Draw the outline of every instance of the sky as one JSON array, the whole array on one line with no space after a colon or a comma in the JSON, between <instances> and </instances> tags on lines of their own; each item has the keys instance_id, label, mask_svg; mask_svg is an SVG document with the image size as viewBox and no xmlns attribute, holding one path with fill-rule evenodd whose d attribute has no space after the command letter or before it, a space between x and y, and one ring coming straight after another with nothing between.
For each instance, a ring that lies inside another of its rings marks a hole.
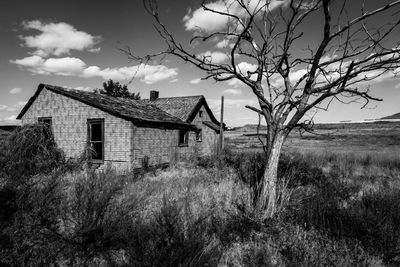
<instances>
[{"instance_id":1,"label":"sky","mask_svg":"<svg viewBox=\"0 0 400 267\"><path fill-rule=\"evenodd\" d=\"M120 49L128 47L137 54L144 55L160 51L166 47L154 29L151 18L145 11L140 0L115 0L111 1L75 0L1 0L0 5L0 124L7 125L19 123L15 118L36 90L39 83L43 83L85 90L101 87L103 82L109 79L125 84L133 92L140 92L142 98L148 98L150 90L158 90L161 97L196 95L204 95L215 114L219 118L221 95L225 98L224 120L228 126L238 126L250 123L257 123L258 119L255 113L246 109L244 105L257 105L256 99L247 86L232 82L218 82L200 79L205 76L203 72L177 58L167 57L160 62L151 62L145 66L140 66L135 62L130 61ZM346 120L374 119L400 112L400 81L398 77L388 76L370 84L372 94L384 99L382 102L374 102L361 110L362 104L353 103L349 105L334 101L328 111L319 110L313 119L317 122L336 122ZM222 21L200 9L201 0L160 0L160 17L176 38L184 44L193 36L196 27L212 29ZM212 55L214 61L225 61L223 43L219 39L212 45L203 46L197 43L191 47L197 54ZM315 43L320 39L317 17L307 23L309 36L306 42ZM348 11L349 17L359 11L361 0L354 0ZM212 0L210 4L218 4L218 0ZM381 4L391 2L382 0Z\"/></svg>"}]
</instances>

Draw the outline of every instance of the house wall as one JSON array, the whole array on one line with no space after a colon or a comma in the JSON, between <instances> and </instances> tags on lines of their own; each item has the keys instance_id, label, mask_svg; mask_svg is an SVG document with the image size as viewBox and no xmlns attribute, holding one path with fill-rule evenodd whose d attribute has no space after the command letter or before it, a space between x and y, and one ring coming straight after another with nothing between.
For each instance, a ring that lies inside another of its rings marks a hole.
<instances>
[{"instance_id":1,"label":"house wall","mask_svg":"<svg viewBox=\"0 0 400 267\"><path fill-rule=\"evenodd\" d=\"M173 162L177 150L178 142L178 130L167 130L154 128L134 127L133 134L133 167L138 168L142 167L143 161L147 157L149 165L156 165Z\"/></svg>"},{"instance_id":2,"label":"house wall","mask_svg":"<svg viewBox=\"0 0 400 267\"><path fill-rule=\"evenodd\" d=\"M155 128L135 127L131 122L111 115L98 109L85 104L81 102L59 94L55 93L44 88L34 102L21 119L23 125L37 122L39 117L52 117L52 126L55 140L58 146L64 151L67 158L77 158L81 156L87 143L87 119L95 119L100 118L104 119L104 164L111 163L119 171L128 171L134 168L139 168L143 166L143 160L147 157L150 165L155 165L172 162L182 158L188 157L194 153L198 155L204 155L214 153L218 139L218 134L213 130L202 123L204 121L212 121L204 107L200 109L204 115L200 118L198 112L192 123L202 130L202 142L197 142L195 132L190 132L189 137L188 146L179 146L178 142L179 138L179 130L167 130Z\"/></svg>"},{"instance_id":3,"label":"house wall","mask_svg":"<svg viewBox=\"0 0 400 267\"><path fill-rule=\"evenodd\" d=\"M77 158L81 156L87 143L87 119L104 118L104 164L111 163L118 171L127 171L131 168L132 156L132 135L134 127L131 122L125 120L111 115L98 109L59 94L57 94L44 88L34 102L21 119L23 125L37 122L39 117L52 117L52 126L55 140L58 146L64 151L67 158Z\"/></svg>"},{"instance_id":4,"label":"house wall","mask_svg":"<svg viewBox=\"0 0 400 267\"><path fill-rule=\"evenodd\" d=\"M188 144L192 146L193 146L193 143L198 146L199 148L199 152L203 155L208 155L214 153L217 147L218 140L219 136L214 130L203 124L203 121L211 121L211 119L208 113L204 107L205 106L202 106L194 119L193 118L192 124L195 124L198 128L202 129L202 142L196 142L194 133L193 132L192 137L190 140L192 143ZM202 117L199 116L200 111L202 111Z\"/></svg>"},{"instance_id":5,"label":"house wall","mask_svg":"<svg viewBox=\"0 0 400 267\"><path fill-rule=\"evenodd\" d=\"M203 113L201 119L198 112L192 123L202 130L202 142L196 142L196 132L189 132L188 146L179 146L179 130L169 130L150 128L138 127L134 127L133 134L133 167L138 168L142 167L143 161L147 157L149 165L155 165L173 162L180 159L189 157L194 154L197 155L209 155L215 151L219 135L213 130L202 123L204 121L209 121L211 120L207 112L204 107L200 108Z\"/></svg>"}]
</instances>

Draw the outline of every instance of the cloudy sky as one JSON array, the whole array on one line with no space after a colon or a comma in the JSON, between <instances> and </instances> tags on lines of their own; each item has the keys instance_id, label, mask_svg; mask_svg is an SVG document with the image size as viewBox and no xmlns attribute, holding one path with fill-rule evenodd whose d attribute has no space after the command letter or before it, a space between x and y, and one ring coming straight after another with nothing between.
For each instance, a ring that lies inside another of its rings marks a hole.
<instances>
[{"instance_id":1,"label":"cloudy sky","mask_svg":"<svg viewBox=\"0 0 400 267\"><path fill-rule=\"evenodd\" d=\"M16 124L15 117L40 83L45 83L85 90L101 87L102 82L108 79L129 83L128 87L131 91L140 92L142 98L147 98L150 90L159 90L161 97L204 94L212 109L219 115L219 103L221 95L225 95L225 117L228 125L234 126L257 122L256 114L243 108L246 104L255 105L256 101L249 89L235 82L216 82L200 80L205 74L188 64L184 64L176 58L166 58L161 62L153 62L146 66L138 66L135 62L131 62L119 49L129 46L131 50L143 55L159 51L165 47L153 27L150 17L145 13L140 0L127 1L123 0L103 1L81 0L38 0L34 1L12 0L1 0L0 5L0 32L1 36L0 53L0 124ZM400 112L400 79L389 76L371 84L372 93L385 101L370 104L366 109L360 110L361 104L346 105L338 102L332 104L330 111L319 111L315 118L316 122L332 122L344 120L359 120L380 117ZM162 0L160 4L160 14L170 29L182 43L186 43L197 28L214 29L224 21L200 9L200 0ZM221 40L216 40L213 45L202 46L198 44L191 47L196 54L211 55L214 61L223 61L227 58L224 53L226 44ZM319 41L318 22L310 20L310 42ZM349 9L350 16L359 3ZM378 2L387 3L391 2L383 0ZM216 0L211 4L219 5ZM351 2L362 2L355 0Z\"/></svg>"}]
</instances>

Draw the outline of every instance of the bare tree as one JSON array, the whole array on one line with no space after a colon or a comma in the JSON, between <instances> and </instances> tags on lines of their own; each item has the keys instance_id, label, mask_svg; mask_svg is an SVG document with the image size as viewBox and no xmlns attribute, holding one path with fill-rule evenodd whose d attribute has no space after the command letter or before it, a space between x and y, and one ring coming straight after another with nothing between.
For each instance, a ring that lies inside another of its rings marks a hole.
<instances>
[{"instance_id":1,"label":"bare tree","mask_svg":"<svg viewBox=\"0 0 400 267\"><path fill-rule=\"evenodd\" d=\"M332 100L336 99L343 102L365 101L363 107L371 100L382 100L369 94L368 82L389 75L395 75L400 66L400 45L397 31L400 20L399 9L400 1L395 1L369 11L365 11L366 1L359 0L360 12L354 18L347 11L350 1L344 0L219 0L224 4L224 8L215 8L204 1L202 5L203 10L226 17L226 24L224 28L213 32L198 30L189 43L204 44L218 40L223 40L228 44L225 49L227 60L221 63L213 59L212 55L194 53L192 44L182 45L161 21L156 0L143 0L146 10L153 18L155 27L167 46L165 51L145 56L139 56L128 49L124 50L130 59L144 63L157 58L162 58L166 55L172 55L192 64L205 73L204 79L213 79L220 82L231 80L239 81L248 87L257 98L259 107L246 106L264 118L268 127L265 136L266 167L263 178L259 185L260 194L255 207L267 217L272 217L276 210L276 201L277 169L282 146L289 133L296 128L308 130L312 123L304 118L310 113L319 109L327 109ZM306 21L313 18L321 23L318 43L305 46L307 36ZM376 18L387 20L380 25L376 25Z\"/></svg>"}]
</instances>

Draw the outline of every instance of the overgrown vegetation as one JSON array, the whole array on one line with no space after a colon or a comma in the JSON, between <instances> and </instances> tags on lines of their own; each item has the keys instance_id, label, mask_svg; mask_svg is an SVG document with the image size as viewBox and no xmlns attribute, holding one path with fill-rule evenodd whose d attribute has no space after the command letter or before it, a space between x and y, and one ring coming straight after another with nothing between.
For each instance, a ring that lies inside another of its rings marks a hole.
<instances>
[{"instance_id":1,"label":"overgrown vegetation","mask_svg":"<svg viewBox=\"0 0 400 267\"><path fill-rule=\"evenodd\" d=\"M254 152L238 152L226 151L223 158L193 156L189 163L178 163L165 170L160 170L138 175L118 175L110 167L99 171L85 169L81 164L66 162L42 126L29 125L13 133L8 142L1 150L0 221L0 266L45 266L55 264L71 266L326 266L376 266L400 264L400 206L399 159L377 160L373 157L350 155L344 157L331 154L317 155L287 154L282 157L279 166L279 211L273 219L261 220L254 209L255 186L262 176L263 153Z\"/></svg>"}]
</instances>

